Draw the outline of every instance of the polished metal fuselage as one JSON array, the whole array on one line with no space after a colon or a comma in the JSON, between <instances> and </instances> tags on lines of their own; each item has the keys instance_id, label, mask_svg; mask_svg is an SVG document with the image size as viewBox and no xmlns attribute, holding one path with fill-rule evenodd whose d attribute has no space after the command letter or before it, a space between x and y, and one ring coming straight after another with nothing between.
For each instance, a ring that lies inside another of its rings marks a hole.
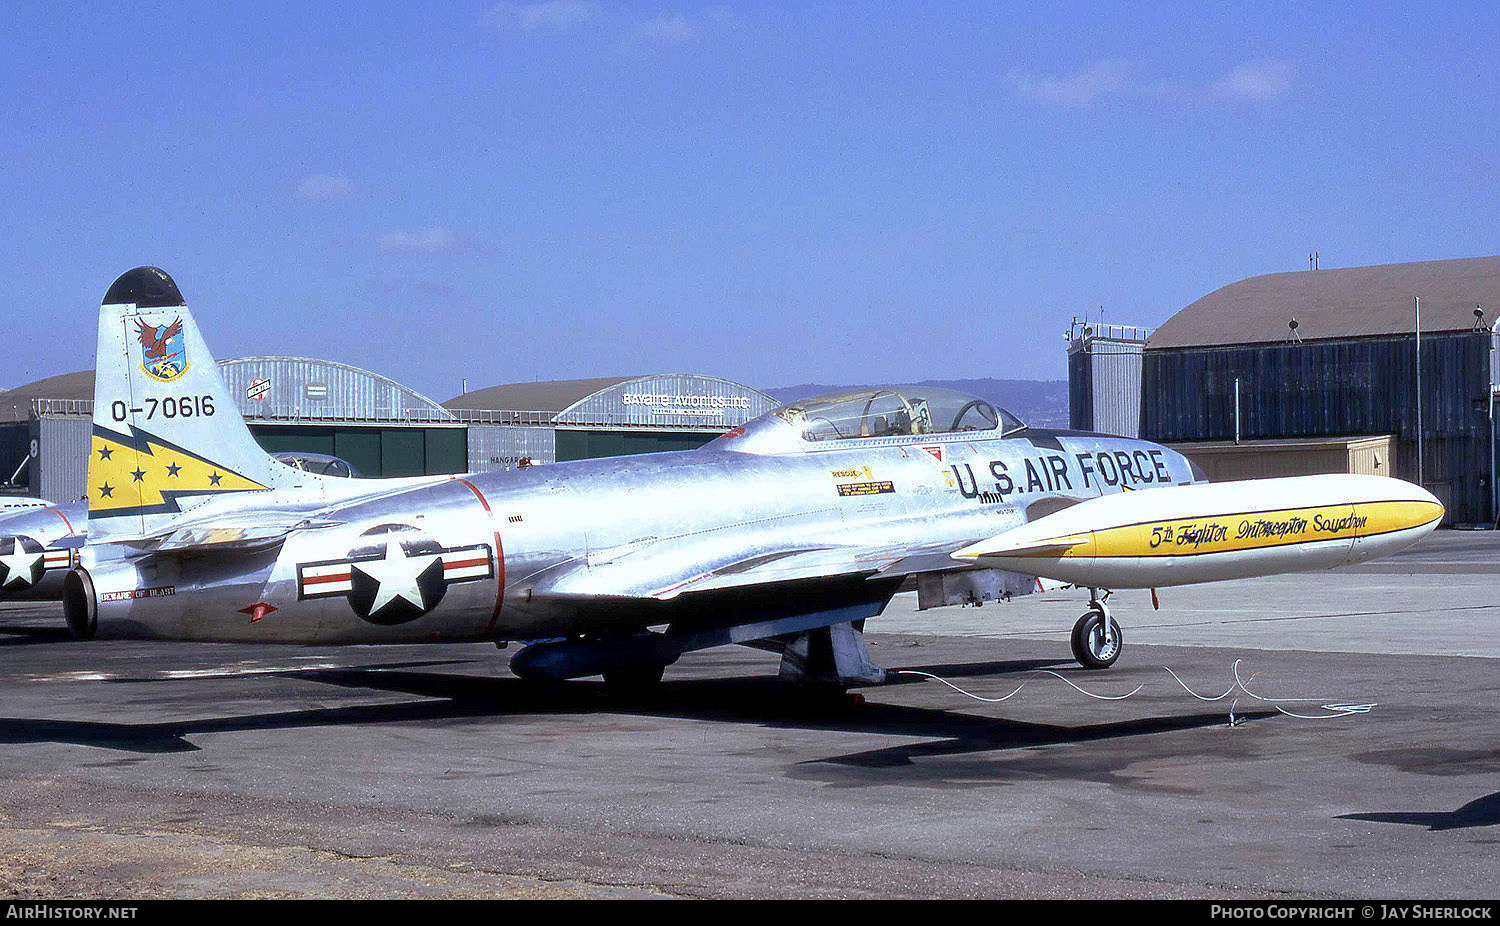
<instances>
[{"instance_id":1,"label":"polished metal fuselage","mask_svg":"<svg viewBox=\"0 0 1500 926\"><path fill-rule=\"evenodd\" d=\"M0 600L21 599L56 599L61 591L63 578L74 563L74 550L82 545L82 535L87 525L87 506L82 502L71 502L60 505L29 508L0 513ZM18 549L22 554L33 550L32 557L9 561L24 565L40 551L41 556L32 569L14 570L5 565L9 557L15 556Z\"/></svg>"},{"instance_id":2,"label":"polished metal fuselage","mask_svg":"<svg viewBox=\"0 0 1500 926\"><path fill-rule=\"evenodd\" d=\"M170 554L89 547L84 565L98 599L98 635L230 641L326 643L516 640L634 631L663 621L663 603L699 595L705 586L733 591L737 575L757 585L865 575L911 550L992 537L1073 501L1128 488L1146 489L1195 481L1187 459L1157 444L1102 435L1028 430L1003 438L962 433L787 444L774 449L733 433L699 450L573 462L459 477L321 509L317 520L330 526L294 531L279 545L257 552ZM392 565L429 569L422 581L405 577L413 605L394 619L360 615L355 599L380 601L403 583L385 578L376 587L366 575ZM255 504L258 493L246 493L198 508L198 517Z\"/></svg>"}]
</instances>

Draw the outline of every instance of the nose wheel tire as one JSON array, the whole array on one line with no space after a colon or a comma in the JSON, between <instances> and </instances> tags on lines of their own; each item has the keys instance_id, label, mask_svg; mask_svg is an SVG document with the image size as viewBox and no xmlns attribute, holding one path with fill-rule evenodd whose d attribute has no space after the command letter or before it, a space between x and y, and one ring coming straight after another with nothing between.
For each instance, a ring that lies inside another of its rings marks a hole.
<instances>
[{"instance_id":1,"label":"nose wheel tire","mask_svg":"<svg viewBox=\"0 0 1500 926\"><path fill-rule=\"evenodd\" d=\"M1108 613L1092 609L1080 617L1074 626L1071 636L1071 645L1074 656L1083 667L1090 669L1103 669L1112 666L1119 657L1124 642L1119 625Z\"/></svg>"}]
</instances>

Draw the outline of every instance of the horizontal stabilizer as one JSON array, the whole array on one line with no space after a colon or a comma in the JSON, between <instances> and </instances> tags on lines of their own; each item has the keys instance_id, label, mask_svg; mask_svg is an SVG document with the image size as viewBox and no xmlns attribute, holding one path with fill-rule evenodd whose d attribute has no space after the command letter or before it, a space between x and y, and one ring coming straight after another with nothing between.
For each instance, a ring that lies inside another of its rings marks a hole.
<instances>
[{"instance_id":1,"label":"horizontal stabilizer","mask_svg":"<svg viewBox=\"0 0 1500 926\"><path fill-rule=\"evenodd\" d=\"M296 519L268 517L263 511L254 523L237 523L227 520L210 523L187 524L148 537L127 541L127 545L146 553L248 553L272 548L281 544L294 531L322 529L337 526L342 522L301 517Z\"/></svg>"}]
</instances>

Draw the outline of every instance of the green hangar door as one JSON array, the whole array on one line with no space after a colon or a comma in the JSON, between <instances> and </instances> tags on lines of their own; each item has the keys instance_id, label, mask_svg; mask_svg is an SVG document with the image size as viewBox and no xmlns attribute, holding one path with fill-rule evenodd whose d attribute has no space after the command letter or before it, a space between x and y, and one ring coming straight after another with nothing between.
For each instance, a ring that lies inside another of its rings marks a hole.
<instances>
[{"instance_id":1,"label":"green hangar door","mask_svg":"<svg viewBox=\"0 0 1500 926\"><path fill-rule=\"evenodd\" d=\"M467 428L437 402L389 378L335 361L307 357L242 357L219 364L225 383L261 446L271 453L294 452L331 455L345 460L365 477L394 477L461 473L467 471Z\"/></svg>"},{"instance_id":2,"label":"green hangar door","mask_svg":"<svg viewBox=\"0 0 1500 926\"><path fill-rule=\"evenodd\" d=\"M262 447L269 452L308 452L334 455L347 461L365 477L384 477L462 473L467 469L467 444L465 431L462 427L431 428L332 427L252 424L251 430Z\"/></svg>"},{"instance_id":3,"label":"green hangar door","mask_svg":"<svg viewBox=\"0 0 1500 926\"><path fill-rule=\"evenodd\" d=\"M719 435L715 433L648 432L558 429L556 433L556 461L562 461L694 449L702 446Z\"/></svg>"}]
</instances>

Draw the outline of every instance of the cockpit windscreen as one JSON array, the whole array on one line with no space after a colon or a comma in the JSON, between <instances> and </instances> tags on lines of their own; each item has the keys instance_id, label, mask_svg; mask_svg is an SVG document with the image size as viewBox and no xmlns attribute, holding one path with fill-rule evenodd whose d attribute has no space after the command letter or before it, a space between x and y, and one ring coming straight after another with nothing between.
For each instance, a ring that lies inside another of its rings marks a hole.
<instances>
[{"instance_id":1,"label":"cockpit windscreen","mask_svg":"<svg viewBox=\"0 0 1500 926\"><path fill-rule=\"evenodd\" d=\"M967 394L928 386L890 386L849 391L805 400L784 407L775 413L799 431L804 440L813 442L862 438L969 432L999 432L1002 436L1025 426L1014 416L984 400Z\"/></svg>"}]
</instances>

